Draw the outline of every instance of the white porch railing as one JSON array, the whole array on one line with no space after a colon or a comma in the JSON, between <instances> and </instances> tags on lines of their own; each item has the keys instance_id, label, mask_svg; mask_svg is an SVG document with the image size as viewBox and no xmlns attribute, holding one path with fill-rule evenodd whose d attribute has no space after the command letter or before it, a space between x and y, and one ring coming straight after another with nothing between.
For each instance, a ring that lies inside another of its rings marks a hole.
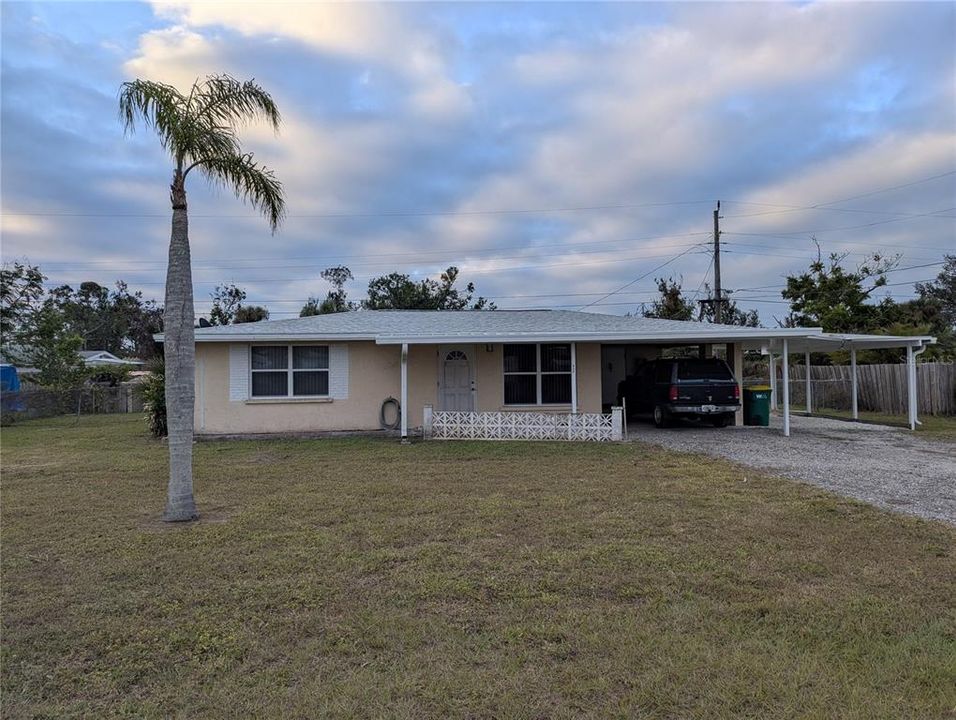
<instances>
[{"instance_id":1,"label":"white porch railing","mask_svg":"<svg viewBox=\"0 0 956 720\"><path fill-rule=\"evenodd\" d=\"M587 413L559 413L508 411L498 412L434 411L431 406L425 406L423 428L425 438L450 439L507 440L623 441L624 424L622 408L614 407L610 414Z\"/></svg>"}]
</instances>

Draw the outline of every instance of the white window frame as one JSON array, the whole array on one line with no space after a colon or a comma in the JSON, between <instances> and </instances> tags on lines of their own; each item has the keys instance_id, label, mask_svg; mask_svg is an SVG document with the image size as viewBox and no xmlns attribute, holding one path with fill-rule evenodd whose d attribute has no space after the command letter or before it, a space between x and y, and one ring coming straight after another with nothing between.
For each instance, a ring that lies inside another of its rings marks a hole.
<instances>
[{"instance_id":1,"label":"white window frame","mask_svg":"<svg viewBox=\"0 0 956 720\"><path fill-rule=\"evenodd\" d=\"M249 346L249 399L254 400L287 399L321 399L331 397L332 382L331 371L331 346L324 343L294 343L290 344L276 343L257 343ZM328 378L327 385L328 391L322 395L294 395L294 376L295 372L325 372ZM252 349L258 347L287 347L287 364L285 368L267 369L253 369ZM283 395L254 395L253 373L276 373L284 371L287 375L287 392ZM327 348L328 368L293 368L293 351L294 347L323 347Z\"/></svg>"},{"instance_id":2,"label":"white window frame","mask_svg":"<svg viewBox=\"0 0 956 720\"><path fill-rule=\"evenodd\" d=\"M535 371L518 371L510 372L504 370L504 354L506 345L529 345L533 343L504 343L502 347L502 387L504 392L504 380L507 375L532 375L536 377L536 401L532 403L509 403L503 398L503 404L508 407L536 407L541 406L554 407L572 406L574 393L574 362L572 353L571 368L567 371L543 371L541 360L541 343L534 343L535 349L535 359L536 367ZM549 403L542 402L542 375L569 375L572 387L571 396L567 402ZM551 345L565 345L573 354L572 343L542 343Z\"/></svg>"}]
</instances>

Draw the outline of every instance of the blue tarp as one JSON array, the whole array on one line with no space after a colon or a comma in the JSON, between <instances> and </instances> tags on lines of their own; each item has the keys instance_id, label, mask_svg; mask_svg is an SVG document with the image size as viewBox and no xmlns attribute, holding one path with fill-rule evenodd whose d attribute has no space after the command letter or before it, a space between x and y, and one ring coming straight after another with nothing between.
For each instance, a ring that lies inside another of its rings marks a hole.
<instances>
[{"instance_id":1,"label":"blue tarp","mask_svg":"<svg viewBox=\"0 0 956 720\"><path fill-rule=\"evenodd\" d=\"M4 364L0 366L0 394L2 411L19 411L23 410L23 404L19 397L20 383L15 366Z\"/></svg>"},{"instance_id":2,"label":"blue tarp","mask_svg":"<svg viewBox=\"0 0 956 720\"><path fill-rule=\"evenodd\" d=\"M4 392L19 392L20 388L20 382L15 366L4 364L0 366L0 389Z\"/></svg>"}]
</instances>

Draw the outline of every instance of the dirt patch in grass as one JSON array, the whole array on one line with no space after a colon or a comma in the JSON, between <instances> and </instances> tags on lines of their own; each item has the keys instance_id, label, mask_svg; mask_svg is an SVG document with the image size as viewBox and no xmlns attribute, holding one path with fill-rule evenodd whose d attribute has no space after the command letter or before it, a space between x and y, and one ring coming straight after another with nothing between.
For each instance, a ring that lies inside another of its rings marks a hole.
<instances>
[{"instance_id":1,"label":"dirt patch in grass","mask_svg":"<svg viewBox=\"0 0 956 720\"><path fill-rule=\"evenodd\" d=\"M427 443L404 447L387 440L352 439L210 443L195 446L197 502L205 520L187 527L158 523L165 496L165 446L144 439L138 419L93 417L69 427L47 420L4 429L2 503L2 700L4 717L388 717L392 718L751 717L929 718L950 716L956 703L956 531L946 525L905 517L709 458L680 455L642 445Z\"/></svg>"}]
</instances>

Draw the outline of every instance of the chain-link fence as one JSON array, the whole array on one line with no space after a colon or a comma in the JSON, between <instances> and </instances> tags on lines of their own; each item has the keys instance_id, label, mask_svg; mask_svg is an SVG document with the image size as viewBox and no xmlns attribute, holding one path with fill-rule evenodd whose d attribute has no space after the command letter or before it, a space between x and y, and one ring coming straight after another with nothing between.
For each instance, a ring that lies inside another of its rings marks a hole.
<instances>
[{"instance_id":1,"label":"chain-link fence","mask_svg":"<svg viewBox=\"0 0 956 720\"><path fill-rule=\"evenodd\" d=\"M114 387L93 385L71 390L56 390L34 387L21 388L19 392L3 392L0 396L0 418L5 426L23 420L67 414L98 414L137 413L143 411L143 402L135 384L123 384Z\"/></svg>"}]
</instances>

